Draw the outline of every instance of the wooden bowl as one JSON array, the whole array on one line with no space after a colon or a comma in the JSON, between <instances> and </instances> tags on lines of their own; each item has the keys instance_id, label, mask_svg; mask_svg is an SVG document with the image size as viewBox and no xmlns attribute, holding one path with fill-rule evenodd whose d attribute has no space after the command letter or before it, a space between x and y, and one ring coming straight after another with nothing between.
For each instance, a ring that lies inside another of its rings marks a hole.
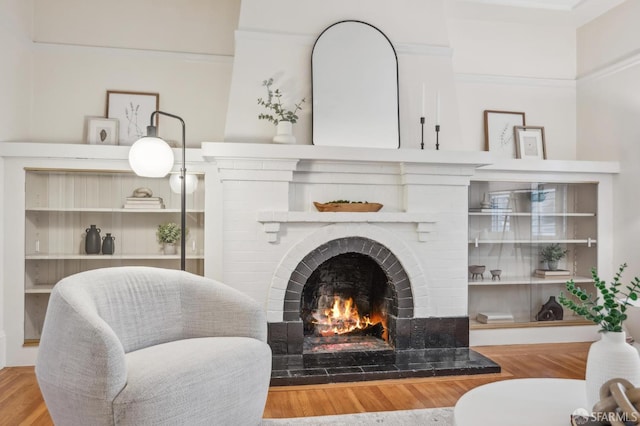
<instances>
[{"instance_id":1,"label":"wooden bowl","mask_svg":"<svg viewBox=\"0 0 640 426\"><path fill-rule=\"evenodd\" d=\"M313 203L319 212L376 212L380 210L384 205L377 203L319 203L314 201Z\"/></svg>"}]
</instances>

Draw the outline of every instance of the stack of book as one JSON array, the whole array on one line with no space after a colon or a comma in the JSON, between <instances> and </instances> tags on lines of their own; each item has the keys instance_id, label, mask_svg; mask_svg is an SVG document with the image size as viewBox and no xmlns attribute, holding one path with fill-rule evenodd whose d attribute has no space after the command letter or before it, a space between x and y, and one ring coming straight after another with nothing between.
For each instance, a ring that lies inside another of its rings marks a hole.
<instances>
[{"instance_id":1,"label":"stack of book","mask_svg":"<svg viewBox=\"0 0 640 426\"><path fill-rule=\"evenodd\" d=\"M136 197L127 197L123 208L128 209L164 209L165 207L162 197L146 197L142 198Z\"/></svg>"},{"instance_id":2,"label":"stack of book","mask_svg":"<svg viewBox=\"0 0 640 426\"><path fill-rule=\"evenodd\" d=\"M509 313L499 312L479 312L476 317L477 321L484 324L501 323L514 322L513 315Z\"/></svg>"},{"instance_id":3,"label":"stack of book","mask_svg":"<svg viewBox=\"0 0 640 426\"><path fill-rule=\"evenodd\" d=\"M572 273L568 270L562 270L560 269L554 270L536 269L534 273L535 276L541 278L553 278L570 277Z\"/></svg>"}]
</instances>

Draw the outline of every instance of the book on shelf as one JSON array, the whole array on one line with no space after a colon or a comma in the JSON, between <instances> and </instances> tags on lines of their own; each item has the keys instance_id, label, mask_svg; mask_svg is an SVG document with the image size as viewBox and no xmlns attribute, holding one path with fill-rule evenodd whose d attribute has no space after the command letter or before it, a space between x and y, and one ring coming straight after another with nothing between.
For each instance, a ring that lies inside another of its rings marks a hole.
<instances>
[{"instance_id":1,"label":"book on shelf","mask_svg":"<svg viewBox=\"0 0 640 426\"><path fill-rule=\"evenodd\" d=\"M139 203L144 204L148 204L163 203L163 199L160 197L147 197L143 198L135 197L127 197L126 199L126 203L133 203L137 204Z\"/></svg>"},{"instance_id":2,"label":"book on shelf","mask_svg":"<svg viewBox=\"0 0 640 426\"><path fill-rule=\"evenodd\" d=\"M476 316L476 320L481 323L486 324L499 323L514 322L513 314L502 312L479 312Z\"/></svg>"},{"instance_id":3,"label":"book on shelf","mask_svg":"<svg viewBox=\"0 0 640 426\"><path fill-rule=\"evenodd\" d=\"M123 205L124 210L125 209L164 209L165 205L160 203L152 204L146 204L138 203L134 204L128 203Z\"/></svg>"},{"instance_id":4,"label":"book on shelf","mask_svg":"<svg viewBox=\"0 0 640 426\"><path fill-rule=\"evenodd\" d=\"M493 213L508 213L512 212L512 208L469 208L469 212L474 212Z\"/></svg>"},{"instance_id":5,"label":"book on shelf","mask_svg":"<svg viewBox=\"0 0 640 426\"><path fill-rule=\"evenodd\" d=\"M535 276L543 278L558 277L568 277L572 275L570 271L568 270L564 270L560 269L554 270L536 269L534 273Z\"/></svg>"}]
</instances>

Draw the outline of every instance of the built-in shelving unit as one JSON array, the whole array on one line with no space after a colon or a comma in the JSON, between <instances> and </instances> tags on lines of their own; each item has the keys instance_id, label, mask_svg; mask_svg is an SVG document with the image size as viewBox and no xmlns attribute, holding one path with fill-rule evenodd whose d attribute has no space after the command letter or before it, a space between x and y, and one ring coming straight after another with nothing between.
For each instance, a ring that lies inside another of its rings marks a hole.
<instances>
[{"instance_id":1,"label":"built-in shelving unit","mask_svg":"<svg viewBox=\"0 0 640 426\"><path fill-rule=\"evenodd\" d=\"M24 243L24 344L37 344L42 329L49 295L57 282L66 276L87 270L111 266L142 265L178 269L180 264L180 254L165 255L155 236L159 224L169 222L180 223L180 196L170 191L169 178L157 179L141 178L131 173L119 171L99 170L45 169L29 168L25 170ZM187 195L187 271L204 275L204 176L200 174L196 192ZM91 224L101 229L101 238L110 233L115 239L115 252L111 254L86 254L85 249L86 230ZM134 190L141 187L150 188L154 197L162 198L162 205L155 208L125 208L127 197L131 197Z\"/></svg>"},{"instance_id":2,"label":"built-in shelving unit","mask_svg":"<svg viewBox=\"0 0 640 426\"><path fill-rule=\"evenodd\" d=\"M469 194L469 265L480 265L486 267L483 276L469 274L469 313L471 329L490 329L528 327L546 327L589 324L565 309L562 319L539 320L538 316L544 304L552 298L557 298L564 289L566 281L572 279L583 287L595 291L589 270L598 265L598 184L591 182L479 180L471 182ZM549 269L548 265L541 263L539 253L546 245L559 244L568 254L560 260L559 269L566 271L563 275L548 277L539 277L534 272L539 269ZM487 321L482 314L495 316L495 321Z\"/></svg>"}]
</instances>

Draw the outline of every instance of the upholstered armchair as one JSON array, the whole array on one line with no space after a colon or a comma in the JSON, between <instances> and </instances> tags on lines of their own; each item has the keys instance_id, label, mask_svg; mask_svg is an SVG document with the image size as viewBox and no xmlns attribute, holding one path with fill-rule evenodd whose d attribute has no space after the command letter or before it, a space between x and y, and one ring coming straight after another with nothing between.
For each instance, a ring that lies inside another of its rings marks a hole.
<instances>
[{"instance_id":1,"label":"upholstered armchair","mask_svg":"<svg viewBox=\"0 0 640 426\"><path fill-rule=\"evenodd\" d=\"M53 421L58 425L248 425L261 423L271 372L271 351L266 342L266 317L261 307L245 295L216 281L180 271L143 267L116 267L83 272L63 279L54 288L49 302L36 364L36 376Z\"/></svg>"}]
</instances>

